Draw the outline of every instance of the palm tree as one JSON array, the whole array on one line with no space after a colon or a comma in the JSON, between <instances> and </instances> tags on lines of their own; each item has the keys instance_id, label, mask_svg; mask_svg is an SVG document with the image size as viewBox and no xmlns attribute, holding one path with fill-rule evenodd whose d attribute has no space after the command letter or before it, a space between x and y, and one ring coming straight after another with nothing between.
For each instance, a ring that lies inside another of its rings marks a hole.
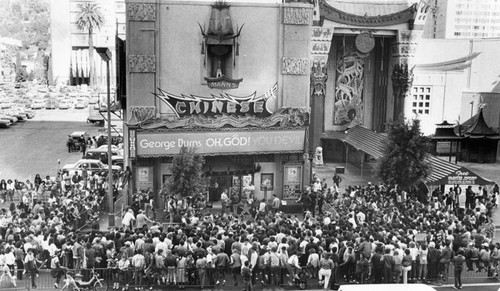
<instances>
[{"instance_id":1,"label":"palm tree","mask_svg":"<svg viewBox=\"0 0 500 291\"><path fill-rule=\"evenodd\" d=\"M88 31L88 35L90 71L89 75L90 77L90 87L92 88L95 83L95 72L93 57L93 53L94 49L92 36L95 29L100 29L104 22L104 17L100 10L100 7L95 3L88 2L77 5L80 10L77 16L76 22L78 29L84 31Z\"/></svg>"}]
</instances>

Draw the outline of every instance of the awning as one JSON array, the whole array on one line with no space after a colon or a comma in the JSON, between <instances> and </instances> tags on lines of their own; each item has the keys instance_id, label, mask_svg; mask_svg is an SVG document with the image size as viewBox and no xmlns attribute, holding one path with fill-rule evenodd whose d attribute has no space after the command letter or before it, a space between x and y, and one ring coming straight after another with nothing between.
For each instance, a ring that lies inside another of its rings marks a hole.
<instances>
[{"instance_id":1,"label":"awning","mask_svg":"<svg viewBox=\"0 0 500 291\"><path fill-rule=\"evenodd\" d=\"M385 135L380 134L361 126L358 125L348 130L345 138L345 142L354 147L355 149L360 150L372 156L377 159L381 158L383 155L383 142L387 139Z\"/></svg>"},{"instance_id":2,"label":"awning","mask_svg":"<svg viewBox=\"0 0 500 291\"><path fill-rule=\"evenodd\" d=\"M430 164L432 169L430 174L424 182L428 185L444 185L448 184L467 185L484 185L493 184L495 183L477 175L468 169L449 162L429 154L426 159ZM344 141L358 150L360 150L378 159L383 156L383 145L387 137L383 135L370 130L361 126L356 126L348 130Z\"/></svg>"},{"instance_id":3,"label":"awning","mask_svg":"<svg viewBox=\"0 0 500 291\"><path fill-rule=\"evenodd\" d=\"M433 156L431 156L432 159L436 159L432 163L432 173L425 181L427 185L492 185L496 183L489 180L483 178L466 168L454 165L458 169L451 171L450 163ZM442 168L436 171L437 165L442 166Z\"/></svg>"}]
</instances>

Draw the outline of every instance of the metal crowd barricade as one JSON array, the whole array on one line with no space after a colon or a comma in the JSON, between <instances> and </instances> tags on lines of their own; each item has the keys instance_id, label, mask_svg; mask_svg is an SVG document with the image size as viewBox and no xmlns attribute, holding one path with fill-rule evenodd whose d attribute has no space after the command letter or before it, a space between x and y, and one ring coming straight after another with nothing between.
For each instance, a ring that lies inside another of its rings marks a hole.
<instances>
[{"instance_id":1,"label":"metal crowd barricade","mask_svg":"<svg viewBox=\"0 0 500 291\"><path fill-rule=\"evenodd\" d=\"M145 272L137 273L131 268L121 272L115 268L96 268L95 270L99 277L105 280L111 290L114 284L119 283L122 287L127 284L131 287L157 287L179 285L196 288L205 287L211 287L217 284L229 286L235 286L236 282L240 287L243 283L239 269L235 271L231 268L179 269L146 270ZM294 284L293 279L287 268L282 268L277 272L272 272L270 268L260 269L257 267L255 277L255 286L273 286L276 284L283 286ZM17 286L15 288L6 275L0 283L0 290L6 290L10 291L19 290L29 290L33 289L30 277L25 273L22 280L16 280ZM40 269L39 276L35 278L37 289L54 289L55 279L52 277L49 269ZM344 268L339 268L333 273L337 274L335 284L352 283L357 278L357 274L353 273L346 273ZM488 277L486 271L476 272L476 270L470 271L464 270L462 273L462 279L464 283L478 279L486 279L484 278L496 279L496 276ZM454 276L454 266L450 263L449 276L447 283L437 277L429 282L431 284L453 284ZM311 289L317 288L318 284L318 277L307 279L306 288ZM90 280L90 270L82 268L83 281ZM63 276L59 285L59 289L64 285L65 276ZM67 270L67 272L74 272L74 270ZM169 283L169 275L172 275L171 279ZM17 272L12 272L15 277ZM138 275L142 278L142 285L141 280Z\"/></svg>"}]
</instances>

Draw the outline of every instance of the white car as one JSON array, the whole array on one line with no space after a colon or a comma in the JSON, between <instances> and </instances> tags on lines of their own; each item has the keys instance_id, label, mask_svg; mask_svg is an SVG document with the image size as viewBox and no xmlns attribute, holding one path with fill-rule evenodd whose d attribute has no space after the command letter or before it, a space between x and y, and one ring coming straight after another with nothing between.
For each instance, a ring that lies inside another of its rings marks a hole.
<instances>
[{"instance_id":1,"label":"white car","mask_svg":"<svg viewBox=\"0 0 500 291\"><path fill-rule=\"evenodd\" d=\"M46 101L43 99L35 99L31 104L31 109L44 109L46 104Z\"/></svg>"},{"instance_id":2,"label":"white car","mask_svg":"<svg viewBox=\"0 0 500 291\"><path fill-rule=\"evenodd\" d=\"M75 102L74 108L77 109L83 109L87 107L88 105L88 100L84 98L77 98Z\"/></svg>"},{"instance_id":3,"label":"white car","mask_svg":"<svg viewBox=\"0 0 500 291\"><path fill-rule=\"evenodd\" d=\"M103 163L99 160L87 159L80 159L80 160L73 164L67 164L63 166L62 171L65 172L70 172L68 173L73 174L77 171L80 176L84 170L86 170L90 173L90 172L101 171L106 171L108 170L108 166ZM121 167L113 165L112 169L114 172L121 171Z\"/></svg>"},{"instance_id":4,"label":"white car","mask_svg":"<svg viewBox=\"0 0 500 291\"><path fill-rule=\"evenodd\" d=\"M72 104L69 100L63 99L59 104L59 109L67 109L71 108Z\"/></svg>"}]
</instances>

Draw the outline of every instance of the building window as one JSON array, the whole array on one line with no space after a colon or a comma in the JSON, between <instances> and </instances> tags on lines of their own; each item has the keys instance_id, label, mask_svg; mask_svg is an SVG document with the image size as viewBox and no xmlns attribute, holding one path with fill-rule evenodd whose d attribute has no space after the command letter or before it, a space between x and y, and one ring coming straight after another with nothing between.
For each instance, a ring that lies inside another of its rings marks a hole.
<instances>
[{"instance_id":1,"label":"building window","mask_svg":"<svg viewBox=\"0 0 500 291\"><path fill-rule=\"evenodd\" d=\"M423 115L430 115L430 109L432 91L432 87L428 86L414 86L412 90L412 111L414 114Z\"/></svg>"}]
</instances>

